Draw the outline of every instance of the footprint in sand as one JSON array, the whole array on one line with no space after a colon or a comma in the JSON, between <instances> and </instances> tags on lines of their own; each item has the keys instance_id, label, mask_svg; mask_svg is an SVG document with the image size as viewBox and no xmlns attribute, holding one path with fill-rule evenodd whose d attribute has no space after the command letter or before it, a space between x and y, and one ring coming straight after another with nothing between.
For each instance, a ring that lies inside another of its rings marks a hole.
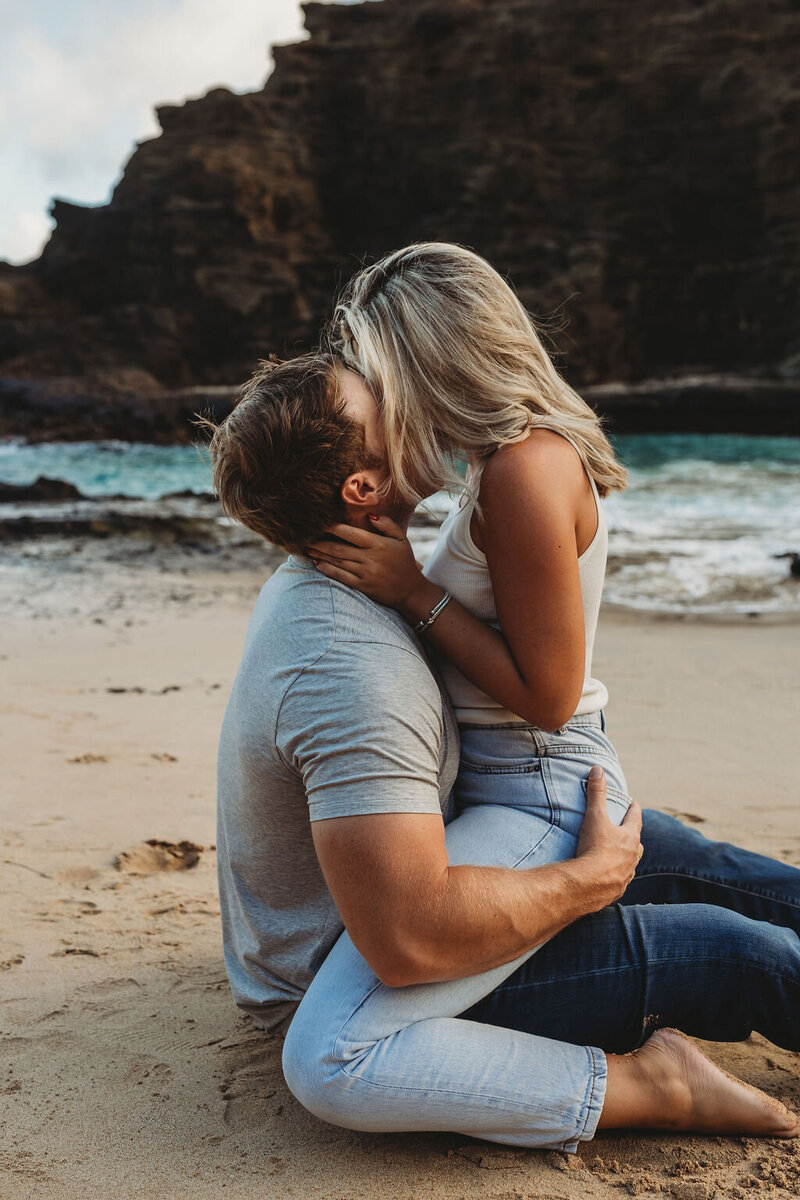
<instances>
[{"instance_id":1,"label":"footprint in sand","mask_svg":"<svg viewBox=\"0 0 800 1200\"><path fill-rule=\"evenodd\" d=\"M161 762L174 763L178 761L177 757L167 752L159 753L153 752L151 754L151 758L156 761Z\"/></svg>"},{"instance_id":2,"label":"footprint in sand","mask_svg":"<svg viewBox=\"0 0 800 1200\"><path fill-rule=\"evenodd\" d=\"M185 870L194 867L199 860L203 847L187 840L176 843L154 839L149 839L130 850L120 853L114 860L113 864L117 870L133 875L148 875L163 871Z\"/></svg>"},{"instance_id":3,"label":"footprint in sand","mask_svg":"<svg viewBox=\"0 0 800 1200\"><path fill-rule=\"evenodd\" d=\"M670 807L664 806L662 811L688 824L697 824L706 823L706 818L690 812L675 809Z\"/></svg>"},{"instance_id":4,"label":"footprint in sand","mask_svg":"<svg viewBox=\"0 0 800 1200\"><path fill-rule=\"evenodd\" d=\"M158 689L149 689L139 686L125 687L121 686L105 687L106 693L116 695L127 694L148 695L163 695L183 690L180 685L168 685Z\"/></svg>"},{"instance_id":5,"label":"footprint in sand","mask_svg":"<svg viewBox=\"0 0 800 1200\"><path fill-rule=\"evenodd\" d=\"M84 765L96 763L106 763L108 760L106 756L92 753L85 754L68 759L67 762L71 764L82 764Z\"/></svg>"},{"instance_id":6,"label":"footprint in sand","mask_svg":"<svg viewBox=\"0 0 800 1200\"><path fill-rule=\"evenodd\" d=\"M59 917L69 919L79 919L89 916L95 916L100 915L101 911L95 902L83 899L63 898L48 905L48 907L37 911L36 915L40 917Z\"/></svg>"}]
</instances>

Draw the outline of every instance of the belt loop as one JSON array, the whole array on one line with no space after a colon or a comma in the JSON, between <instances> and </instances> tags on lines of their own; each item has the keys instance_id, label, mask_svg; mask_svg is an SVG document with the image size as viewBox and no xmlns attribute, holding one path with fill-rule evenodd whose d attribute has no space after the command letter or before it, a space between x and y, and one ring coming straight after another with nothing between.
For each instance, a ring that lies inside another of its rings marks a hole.
<instances>
[{"instance_id":1,"label":"belt loop","mask_svg":"<svg viewBox=\"0 0 800 1200\"><path fill-rule=\"evenodd\" d=\"M542 757L546 752L546 743L545 736L542 731L535 727L531 727L530 731L533 739L538 757Z\"/></svg>"}]
</instances>

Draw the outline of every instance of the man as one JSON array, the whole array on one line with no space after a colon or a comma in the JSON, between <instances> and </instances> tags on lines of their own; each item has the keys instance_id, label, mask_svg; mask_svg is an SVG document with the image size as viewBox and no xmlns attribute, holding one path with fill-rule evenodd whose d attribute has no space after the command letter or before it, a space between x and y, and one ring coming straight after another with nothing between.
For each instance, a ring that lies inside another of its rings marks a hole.
<instances>
[{"instance_id":1,"label":"man","mask_svg":"<svg viewBox=\"0 0 800 1200\"><path fill-rule=\"evenodd\" d=\"M781 1045L800 1049L791 996L800 983L800 871L709 842L660 814L646 814L641 852L637 806L619 828L606 818L602 771L588 780L586 815L576 857L556 864L537 861L538 838L525 815L502 808L487 823L480 807L454 819L450 795L458 763L457 733L448 704L413 633L399 616L317 573L302 549L338 519L366 528L370 512L408 521L387 480L377 406L364 382L323 353L261 369L211 443L216 485L226 512L293 554L266 584L255 607L220 739L218 853L226 964L236 1002L268 1027L292 1015L283 1057L287 1083L309 1109L334 1123L365 1129L451 1129L513 1144L573 1149L598 1128L631 1125L796 1136L799 1122L784 1107L721 1073L678 1033L654 1027L671 1024L703 1037L745 1037L754 1026Z\"/></svg>"}]
</instances>

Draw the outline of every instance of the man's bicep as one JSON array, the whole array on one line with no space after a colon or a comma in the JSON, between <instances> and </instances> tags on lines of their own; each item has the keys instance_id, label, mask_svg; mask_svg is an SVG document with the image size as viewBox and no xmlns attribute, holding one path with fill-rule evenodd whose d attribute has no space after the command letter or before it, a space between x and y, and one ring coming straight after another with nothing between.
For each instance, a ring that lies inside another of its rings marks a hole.
<instances>
[{"instance_id":1,"label":"man's bicep","mask_svg":"<svg viewBox=\"0 0 800 1200\"><path fill-rule=\"evenodd\" d=\"M439 775L442 754L443 716L440 692L423 659L392 646L348 647L326 656L289 689L281 711L275 740L285 763L302 778L316 851L330 891L353 942L378 975L389 983L402 961L410 930L418 928L420 913L447 871Z\"/></svg>"},{"instance_id":2,"label":"man's bicep","mask_svg":"<svg viewBox=\"0 0 800 1200\"><path fill-rule=\"evenodd\" d=\"M366 960L381 975L380 963L402 952L397 939L402 940L404 926L415 923L416 910L446 874L448 864L442 816L420 813L388 813L313 821L311 826L315 849L328 887L350 936Z\"/></svg>"},{"instance_id":3,"label":"man's bicep","mask_svg":"<svg viewBox=\"0 0 800 1200\"><path fill-rule=\"evenodd\" d=\"M443 725L441 695L425 663L408 653L389 646L368 646L360 657L349 647L350 653L331 654L295 682L283 701L275 740L286 764L302 778L312 822L337 818L398 813L441 814L439 776L442 747Z\"/></svg>"}]
</instances>

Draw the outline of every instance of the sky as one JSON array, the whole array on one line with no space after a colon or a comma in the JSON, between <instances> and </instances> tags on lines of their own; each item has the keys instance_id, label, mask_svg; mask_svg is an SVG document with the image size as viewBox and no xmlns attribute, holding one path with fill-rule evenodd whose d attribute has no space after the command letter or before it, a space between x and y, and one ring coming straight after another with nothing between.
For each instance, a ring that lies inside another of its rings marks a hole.
<instances>
[{"instance_id":1,"label":"sky","mask_svg":"<svg viewBox=\"0 0 800 1200\"><path fill-rule=\"evenodd\" d=\"M91 205L106 202L136 142L158 133L153 106L198 96L221 84L241 93L260 88L272 67L269 45L300 40L304 35L299 0L24 0L0 0L0 247L0 257L17 264L37 257L53 226L47 212L53 196Z\"/></svg>"}]
</instances>

